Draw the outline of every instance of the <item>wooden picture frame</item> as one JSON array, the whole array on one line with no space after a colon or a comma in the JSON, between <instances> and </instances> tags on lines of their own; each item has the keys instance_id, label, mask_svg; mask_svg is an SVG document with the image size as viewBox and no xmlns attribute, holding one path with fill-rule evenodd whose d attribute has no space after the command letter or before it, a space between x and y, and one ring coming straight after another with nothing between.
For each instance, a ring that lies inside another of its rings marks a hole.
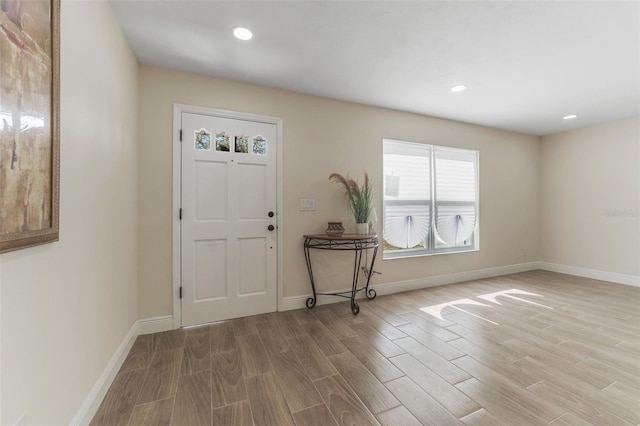
<instances>
[{"instance_id":1,"label":"wooden picture frame","mask_svg":"<svg viewBox=\"0 0 640 426\"><path fill-rule=\"evenodd\" d=\"M0 253L57 241L59 237L60 142L59 138L60 39L60 0L0 0L0 86Z\"/></svg>"}]
</instances>

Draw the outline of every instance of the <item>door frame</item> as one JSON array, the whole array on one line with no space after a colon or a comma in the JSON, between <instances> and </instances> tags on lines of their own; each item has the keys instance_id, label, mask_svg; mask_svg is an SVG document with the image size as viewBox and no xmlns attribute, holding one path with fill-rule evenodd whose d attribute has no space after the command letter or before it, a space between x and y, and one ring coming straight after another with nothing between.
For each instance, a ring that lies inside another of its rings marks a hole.
<instances>
[{"instance_id":1,"label":"door frame","mask_svg":"<svg viewBox=\"0 0 640 426\"><path fill-rule=\"evenodd\" d=\"M276 180L277 212L276 217L277 239L277 260L276 264L277 282L276 290L277 310L282 311L283 279L283 212L284 208L283 193L283 119L278 117L265 116L219 109L173 103L173 135L172 139L173 151L173 200L172 204L173 210L172 214L173 230L173 287L173 329L181 328L181 317L182 313L180 295L181 277L181 222L179 216L179 209L181 208L182 190L181 184L182 152L180 136L181 126L181 117L183 113L190 113L218 117L253 121L276 125L277 138L276 157Z\"/></svg>"}]
</instances>

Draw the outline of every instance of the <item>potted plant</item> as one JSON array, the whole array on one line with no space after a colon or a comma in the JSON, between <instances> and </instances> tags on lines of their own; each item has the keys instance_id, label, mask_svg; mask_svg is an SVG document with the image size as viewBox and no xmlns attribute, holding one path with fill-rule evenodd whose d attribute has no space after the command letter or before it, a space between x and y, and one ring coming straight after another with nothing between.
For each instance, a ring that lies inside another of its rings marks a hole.
<instances>
[{"instance_id":1,"label":"potted plant","mask_svg":"<svg viewBox=\"0 0 640 426\"><path fill-rule=\"evenodd\" d=\"M372 206L372 198L373 194L372 187L368 174L365 171L364 178L364 182L361 186L354 180L337 173L333 173L329 176L329 180L342 185L347 199L347 206L354 216L356 224L356 234L369 234L369 217Z\"/></svg>"}]
</instances>

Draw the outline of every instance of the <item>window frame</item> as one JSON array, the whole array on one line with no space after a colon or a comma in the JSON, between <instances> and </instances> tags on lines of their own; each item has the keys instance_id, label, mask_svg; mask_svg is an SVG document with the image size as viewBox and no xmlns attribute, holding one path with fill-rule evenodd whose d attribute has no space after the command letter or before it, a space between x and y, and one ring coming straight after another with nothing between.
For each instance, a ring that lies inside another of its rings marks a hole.
<instances>
[{"instance_id":1,"label":"window frame","mask_svg":"<svg viewBox=\"0 0 640 426\"><path fill-rule=\"evenodd\" d=\"M430 180L430 198L418 200L387 200L383 189L382 226L383 260L389 260L438 255L479 251L480 215L480 185L479 178L480 154L479 150L398 140L383 138L383 180L384 178L385 142L413 145L430 146L429 168ZM466 154L473 153L474 159L475 201L438 201L436 194L436 169L435 165L437 149L466 151ZM430 211L429 216L429 228L425 248L412 248L393 250L384 250L384 240L387 206L402 206L404 205L427 205ZM471 235L469 244L436 248L436 210L438 204L446 206L455 205L475 205L476 215L474 229Z\"/></svg>"}]
</instances>

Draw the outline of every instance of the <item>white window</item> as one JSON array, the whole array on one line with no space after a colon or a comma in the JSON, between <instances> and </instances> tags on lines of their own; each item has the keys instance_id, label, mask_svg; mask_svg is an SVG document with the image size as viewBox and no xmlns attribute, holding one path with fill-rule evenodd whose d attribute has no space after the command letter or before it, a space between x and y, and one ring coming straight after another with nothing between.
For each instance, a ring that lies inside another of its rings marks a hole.
<instances>
[{"instance_id":1,"label":"white window","mask_svg":"<svg viewBox=\"0 0 640 426\"><path fill-rule=\"evenodd\" d=\"M384 200L383 225L383 258L387 259L443 253L476 250L478 246L478 151L390 140L383 140Z\"/></svg>"}]
</instances>

